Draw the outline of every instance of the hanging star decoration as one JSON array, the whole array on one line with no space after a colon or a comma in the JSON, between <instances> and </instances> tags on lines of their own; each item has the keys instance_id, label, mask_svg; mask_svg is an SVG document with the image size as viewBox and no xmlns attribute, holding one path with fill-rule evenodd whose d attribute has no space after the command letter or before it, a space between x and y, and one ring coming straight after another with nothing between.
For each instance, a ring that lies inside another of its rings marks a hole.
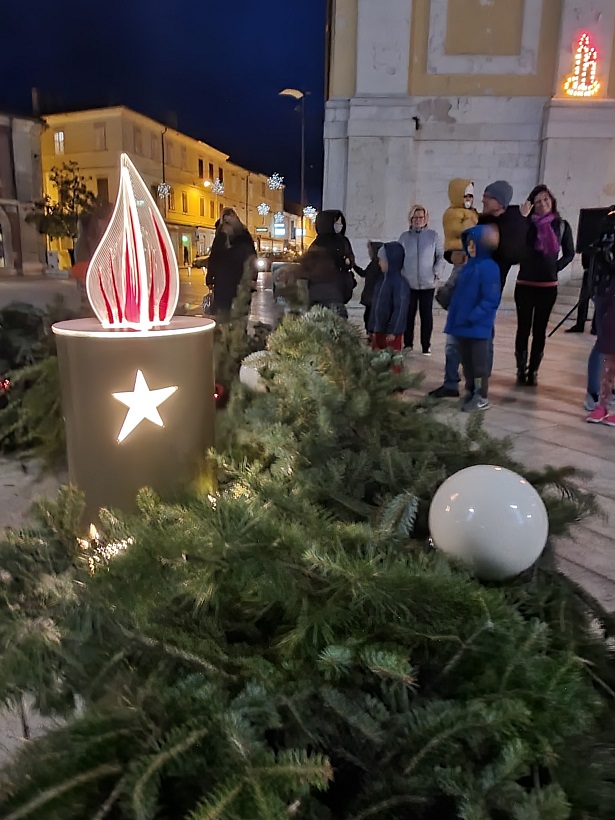
<instances>
[{"instance_id":1,"label":"hanging star decoration","mask_svg":"<svg viewBox=\"0 0 615 820\"><path fill-rule=\"evenodd\" d=\"M112 393L113 398L125 405L129 408L118 436L117 440L119 444L128 437L142 421L146 419L160 427L165 426L157 408L170 397L178 388L174 386L154 390L150 389L141 370L137 370L133 391Z\"/></svg>"},{"instance_id":2,"label":"hanging star decoration","mask_svg":"<svg viewBox=\"0 0 615 820\"><path fill-rule=\"evenodd\" d=\"M567 79L564 85L564 90L569 96L578 97L591 97L596 95L600 88L600 82L596 81L597 61L597 50L591 45L589 33L585 32L579 38L575 52L573 72Z\"/></svg>"}]
</instances>

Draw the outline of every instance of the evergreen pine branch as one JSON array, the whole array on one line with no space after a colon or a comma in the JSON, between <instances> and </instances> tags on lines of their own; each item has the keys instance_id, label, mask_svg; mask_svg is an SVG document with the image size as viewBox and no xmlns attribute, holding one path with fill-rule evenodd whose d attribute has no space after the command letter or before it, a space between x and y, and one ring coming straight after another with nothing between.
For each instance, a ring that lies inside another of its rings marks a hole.
<instances>
[{"instance_id":1,"label":"evergreen pine branch","mask_svg":"<svg viewBox=\"0 0 615 820\"><path fill-rule=\"evenodd\" d=\"M146 791L149 787L152 780L159 777L161 770L171 762L175 761L203 739L210 732L209 728L194 730L174 744L170 746L163 747L159 753L152 757L142 773L136 781L132 790L131 802L136 820L149 820L155 815L155 802L152 796L146 800ZM176 734L180 732L176 729Z\"/></svg>"},{"instance_id":2,"label":"evergreen pine branch","mask_svg":"<svg viewBox=\"0 0 615 820\"><path fill-rule=\"evenodd\" d=\"M188 820L223 820L228 817L227 812L243 791L246 785L244 779L238 780L235 778L228 781L213 791L211 795L205 800L200 802L198 806L193 810L189 816Z\"/></svg>"},{"instance_id":3,"label":"evergreen pine branch","mask_svg":"<svg viewBox=\"0 0 615 820\"><path fill-rule=\"evenodd\" d=\"M71 791L85 785L117 775L122 772L122 767L116 765L104 764L91 770L81 773L70 779L48 789L14 811L4 817L4 820L21 820L28 817L54 800L65 795Z\"/></svg>"}]
</instances>

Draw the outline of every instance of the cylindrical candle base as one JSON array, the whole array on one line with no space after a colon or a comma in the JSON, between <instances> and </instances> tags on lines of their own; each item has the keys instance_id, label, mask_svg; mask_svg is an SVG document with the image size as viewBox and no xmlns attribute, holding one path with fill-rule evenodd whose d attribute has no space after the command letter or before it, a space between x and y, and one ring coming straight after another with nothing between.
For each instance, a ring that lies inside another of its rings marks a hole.
<instances>
[{"instance_id":1,"label":"cylindrical candle base","mask_svg":"<svg viewBox=\"0 0 615 820\"><path fill-rule=\"evenodd\" d=\"M203 466L205 453L214 443L214 427L213 320L177 316L166 326L149 331L103 330L95 320L82 319L58 323L52 327L57 339L62 398L66 427L69 480L84 492L86 499L86 523L95 522L101 507L114 507L127 511L134 510L137 491L147 485L166 498L192 483Z\"/></svg>"}]
</instances>

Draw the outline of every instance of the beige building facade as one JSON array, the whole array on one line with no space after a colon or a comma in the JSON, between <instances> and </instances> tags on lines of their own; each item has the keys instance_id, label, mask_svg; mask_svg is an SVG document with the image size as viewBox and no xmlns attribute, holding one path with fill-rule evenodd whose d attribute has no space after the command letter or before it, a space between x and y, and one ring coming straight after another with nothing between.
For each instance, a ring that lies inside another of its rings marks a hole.
<instances>
[{"instance_id":1,"label":"beige building facade","mask_svg":"<svg viewBox=\"0 0 615 820\"><path fill-rule=\"evenodd\" d=\"M407 226L408 207L415 202L425 203L431 212L432 226L441 229L441 216L448 205L447 186L452 177L474 178L478 200L485 186L496 179L507 179L514 186L514 202L523 201L536 183L545 181L557 196L563 214L575 229L580 208L608 205L615 201L615 2L611 0L385 0L331 0L328 96L326 105L324 207L339 207L346 212L352 240L396 238ZM589 46L583 51L582 36L589 35Z\"/></svg>"},{"instance_id":2,"label":"beige building facade","mask_svg":"<svg viewBox=\"0 0 615 820\"><path fill-rule=\"evenodd\" d=\"M227 154L125 107L115 107L44 116L46 126L41 136L43 184L46 193L53 198L54 192L49 178L52 168L68 161L75 161L91 188L102 201L115 202L119 185L120 153L129 155L158 203L170 232L180 266L190 266L196 257L207 254L213 240L216 221L223 207L234 207L252 234L264 223L257 206L265 202L270 209L265 224L268 238L273 235L273 214L283 211L283 190L270 190L267 176L249 171L229 161ZM276 243L280 248L291 239L290 235L277 238Z\"/></svg>"},{"instance_id":3,"label":"beige building facade","mask_svg":"<svg viewBox=\"0 0 615 820\"><path fill-rule=\"evenodd\" d=\"M39 275L44 271L45 253L44 241L34 226L25 220L31 212L34 202L42 198L41 178L40 139L41 123L36 119L0 113L0 275Z\"/></svg>"}]
</instances>

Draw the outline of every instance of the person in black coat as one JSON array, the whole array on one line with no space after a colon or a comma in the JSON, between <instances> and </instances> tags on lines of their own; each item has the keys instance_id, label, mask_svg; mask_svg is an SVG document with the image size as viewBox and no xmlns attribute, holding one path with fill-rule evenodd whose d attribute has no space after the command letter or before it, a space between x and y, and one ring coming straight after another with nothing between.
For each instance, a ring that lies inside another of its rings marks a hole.
<instances>
[{"instance_id":1,"label":"person in black coat","mask_svg":"<svg viewBox=\"0 0 615 820\"><path fill-rule=\"evenodd\" d=\"M310 305L319 304L330 308L347 319L346 303L352 298L355 282L352 271L355 266L355 259L351 244L346 235L346 219L340 210L325 210L318 214L315 225L317 236L302 260L305 276L309 284Z\"/></svg>"},{"instance_id":2,"label":"person in black coat","mask_svg":"<svg viewBox=\"0 0 615 820\"><path fill-rule=\"evenodd\" d=\"M517 310L517 331L515 343L515 352L517 364L517 385L536 386L537 372L544 353L547 325L557 297L559 272L568 266L574 258L575 250L571 227L558 213L556 199L546 185L537 185L528 198L533 210L529 220L525 255L521 263L515 290L515 302ZM532 337L528 366L527 361L530 333Z\"/></svg>"},{"instance_id":3,"label":"person in black coat","mask_svg":"<svg viewBox=\"0 0 615 820\"><path fill-rule=\"evenodd\" d=\"M256 250L251 236L232 208L225 208L220 217L211 250L206 278L206 283L213 291L212 313L219 316L224 316L229 314L240 283L245 271L249 268L254 281L257 277L256 258Z\"/></svg>"}]
</instances>

